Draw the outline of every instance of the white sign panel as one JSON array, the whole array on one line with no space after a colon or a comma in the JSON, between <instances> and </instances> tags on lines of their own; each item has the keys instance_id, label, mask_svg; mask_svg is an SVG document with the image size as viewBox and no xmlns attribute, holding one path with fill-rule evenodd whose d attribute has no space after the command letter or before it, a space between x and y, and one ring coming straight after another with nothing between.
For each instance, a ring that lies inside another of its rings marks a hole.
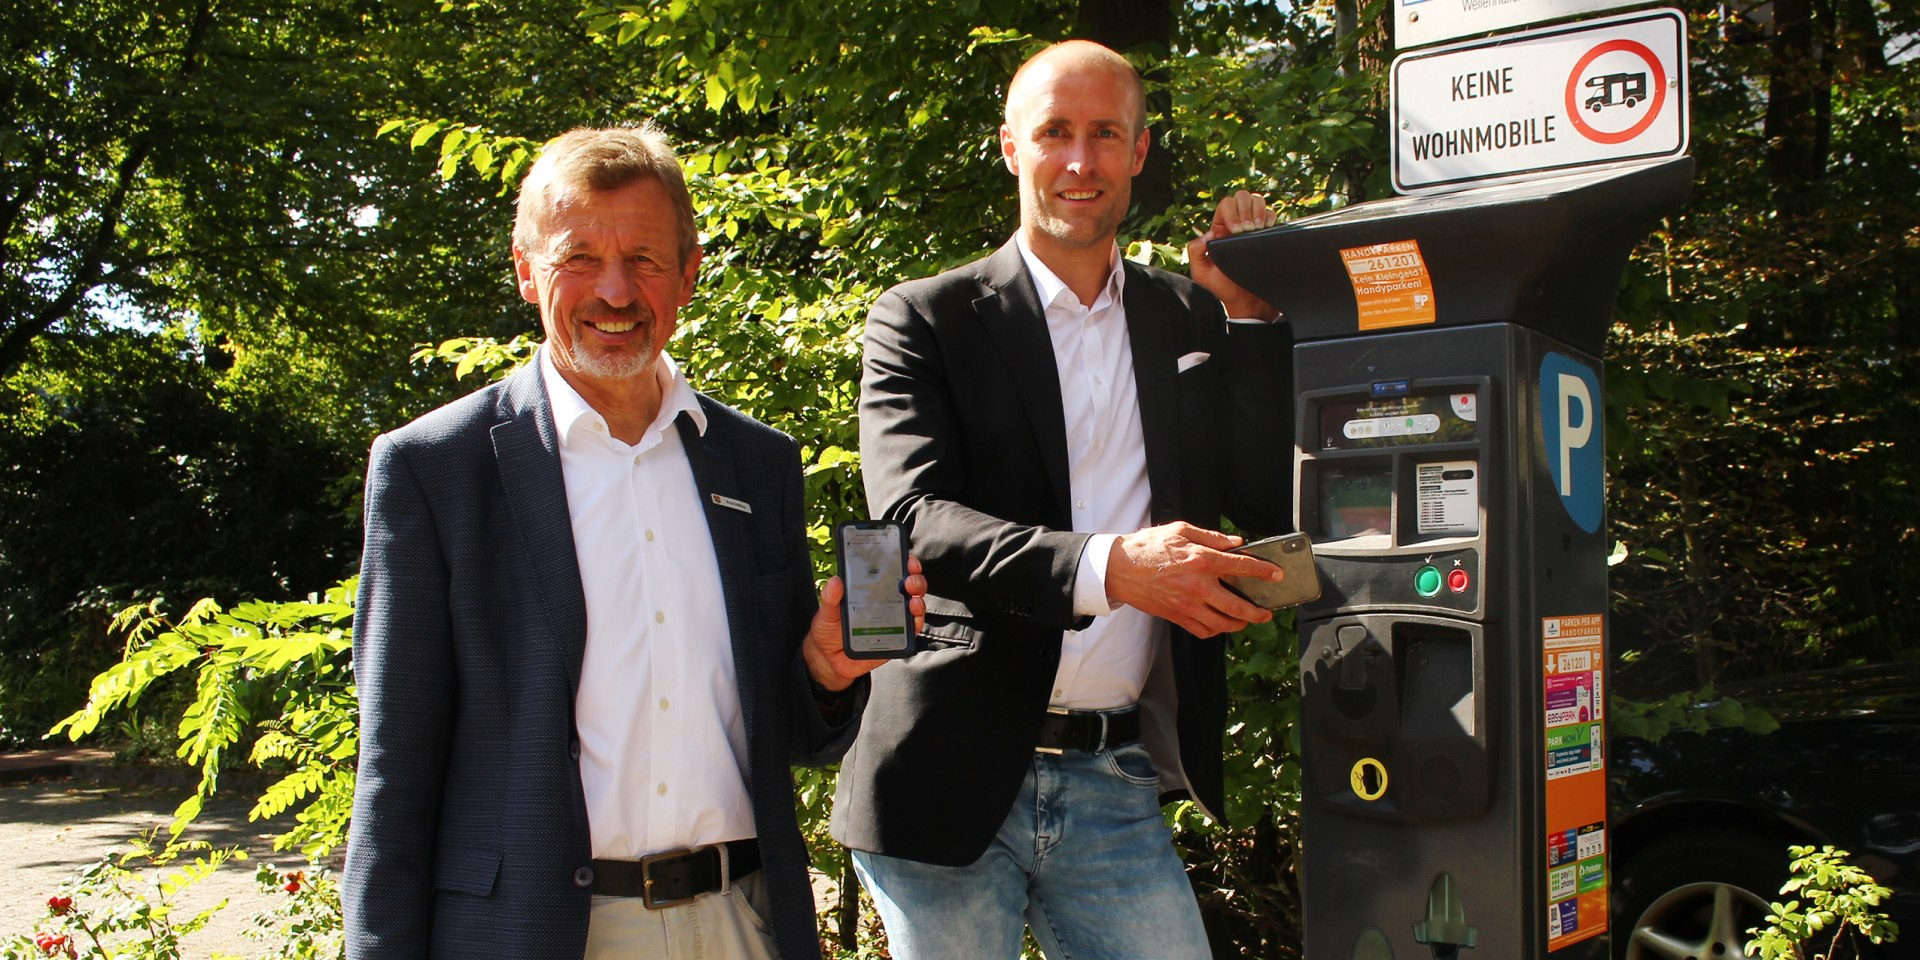
<instances>
[{"instance_id":1,"label":"white sign panel","mask_svg":"<svg viewBox=\"0 0 1920 960\"><path fill-rule=\"evenodd\" d=\"M1394 36L1396 49L1406 49L1465 36L1632 5L1643 0L1394 0L1395 13Z\"/></svg>"},{"instance_id":2,"label":"white sign panel","mask_svg":"<svg viewBox=\"0 0 1920 960\"><path fill-rule=\"evenodd\" d=\"M1479 496L1477 480L1478 468L1476 461L1448 461L1419 464L1416 469L1417 532L1422 535L1440 534L1469 535L1478 533L1478 514Z\"/></svg>"},{"instance_id":3,"label":"white sign panel","mask_svg":"<svg viewBox=\"0 0 1920 960\"><path fill-rule=\"evenodd\" d=\"M1678 10L1661 9L1402 54L1394 60L1391 76L1393 182L1398 193L1420 193L1526 179L1580 167L1678 156L1686 151L1689 135L1685 21Z\"/></svg>"}]
</instances>

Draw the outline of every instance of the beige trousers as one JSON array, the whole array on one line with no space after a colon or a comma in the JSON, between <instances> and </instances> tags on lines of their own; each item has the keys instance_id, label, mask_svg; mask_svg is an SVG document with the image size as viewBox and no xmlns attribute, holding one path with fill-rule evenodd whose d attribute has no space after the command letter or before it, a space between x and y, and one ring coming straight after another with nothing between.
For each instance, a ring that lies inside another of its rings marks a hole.
<instances>
[{"instance_id":1,"label":"beige trousers","mask_svg":"<svg viewBox=\"0 0 1920 960\"><path fill-rule=\"evenodd\" d=\"M704 893L690 902L658 910L647 910L638 897L593 896L585 960L778 960L778 953L764 918L769 916L764 871L757 871L722 892Z\"/></svg>"}]
</instances>

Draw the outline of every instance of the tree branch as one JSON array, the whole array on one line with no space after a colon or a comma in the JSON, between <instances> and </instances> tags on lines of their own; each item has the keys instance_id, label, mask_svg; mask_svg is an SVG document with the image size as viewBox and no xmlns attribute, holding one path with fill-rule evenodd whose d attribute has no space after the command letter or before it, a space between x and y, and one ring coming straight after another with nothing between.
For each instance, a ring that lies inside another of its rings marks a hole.
<instances>
[{"instance_id":1,"label":"tree branch","mask_svg":"<svg viewBox=\"0 0 1920 960\"><path fill-rule=\"evenodd\" d=\"M138 182L140 173L155 144L160 125L151 116L144 130L129 140L127 151L116 168L114 187L99 210L98 219L60 293L30 317L15 324L0 341L0 378L12 373L24 359L31 342L68 316L88 292L97 286L102 275L106 254L115 242L128 197ZM153 99L154 103L167 103L178 88L198 70L200 49L213 24L212 0L202 0L182 46L180 67L169 86L177 88Z\"/></svg>"}]
</instances>

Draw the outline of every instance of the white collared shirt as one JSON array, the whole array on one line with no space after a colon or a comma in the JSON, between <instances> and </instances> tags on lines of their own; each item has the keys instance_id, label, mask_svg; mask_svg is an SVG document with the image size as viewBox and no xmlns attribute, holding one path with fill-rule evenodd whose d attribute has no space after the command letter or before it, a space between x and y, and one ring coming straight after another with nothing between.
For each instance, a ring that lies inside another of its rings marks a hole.
<instances>
[{"instance_id":1,"label":"white collared shirt","mask_svg":"<svg viewBox=\"0 0 1920 960\"><path fill-rule=\"evenodd\" d=\"M707 425L694 391L664 351L654 369L662 389L662 408L636 445L613 438L604 419L560 376L544 346L538 358L558 433L567 503L587 613L586 642L574 718L581 745L580 770L595 858L629 858L701 844L756 836L748 789L748 754L718 564L702 505L675 421L683 412L703 435Z\"/></svg>"},{"instance_id":2,"label":"white collared shirt","mask_svg":"<svg viewBox=\"0 0 1920 960\"><path fill-rule=\"evenodd\" d=\"M1165 624L1132 607L1112 605L1106 597L1105 574L1112 544L1118 535L1142 529L1150 524L1150 489L1147 476L1144 439L1124 303L1124 276L1117 247L1112 250L1110 276L1092 305L1082 305L1065 283L1030 251L1023 237L1016 233L1016 243L1034 281L1044 311L1059 376L1066 432L1073 531L1092 532L1079 564L1074 593L1074 613L1098 618L1086 630L1065 632L1050 703L1058 707L1107 710L1130 706L1138 701L1152 662L1154 640Z\"/></svg>"}]
</instances>

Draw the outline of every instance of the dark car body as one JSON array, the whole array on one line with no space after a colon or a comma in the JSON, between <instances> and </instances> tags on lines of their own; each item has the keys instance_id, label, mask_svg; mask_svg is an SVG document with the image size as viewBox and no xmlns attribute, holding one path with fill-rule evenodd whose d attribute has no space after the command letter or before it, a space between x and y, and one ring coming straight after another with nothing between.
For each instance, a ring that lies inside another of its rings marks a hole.
<instances>
[{"instance_id":1,"label":"dark car body","mask_svg":"<svg viewBox=\"0 0 1920 960\"><path fill-rule=\"evenodd\" d=\"M1920 957L1920 664L1903 663L1808 673L1730 692L1744 707L1765 709L1781 726L1767 735L1732 729L1670 734L1656 742L1614 735L1610 743L1614 953L1619 958L1743 956L1745 929L1761 924L1766 903L1787 900L1778 891L1788 876L1789 844L1832 844L1850 852L1850 861L1896 892L1881 908L1902 927L1902 942L1878 949L1860 939L1863 957Z\"/></svg>"}]
</instances>

